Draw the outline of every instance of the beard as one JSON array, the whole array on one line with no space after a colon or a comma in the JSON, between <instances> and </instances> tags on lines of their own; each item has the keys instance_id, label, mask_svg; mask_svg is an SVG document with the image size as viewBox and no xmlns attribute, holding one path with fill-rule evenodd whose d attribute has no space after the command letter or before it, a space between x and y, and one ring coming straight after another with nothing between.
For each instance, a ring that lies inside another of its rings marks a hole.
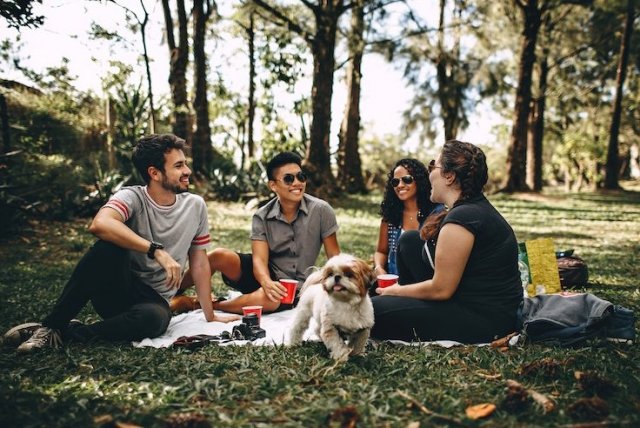
<instances>
[{"instance_id":1,"label":"beard","mask_svg":"<svg viewBox=\"0 0 640 428\"><path fill-rule=\"evenodd\" d=\"M188 191L188 188L183 188L180 183L176 184L175 183L171 183L167 180L166 176L163 176L163 179L161 183L162 188L177 194L183 193Z\"/></svg>"}]
</instances>

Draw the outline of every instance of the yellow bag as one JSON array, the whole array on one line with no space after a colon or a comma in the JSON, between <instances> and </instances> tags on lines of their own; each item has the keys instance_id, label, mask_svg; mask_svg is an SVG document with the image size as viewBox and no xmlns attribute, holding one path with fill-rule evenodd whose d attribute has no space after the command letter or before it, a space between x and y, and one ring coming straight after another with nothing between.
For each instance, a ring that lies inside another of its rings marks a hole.
<instances>
[{"instance_id":1,"label":"yellow bag","mask_svg":"<svg viewBox=\"0 0 640 428\"><path fill-rule=\"evenodd\" d=\"M561 290L560 279L553 241L551 238L542 238L533 240L525 241L526 252L528 260L530 281L527 291L529 296L534 296L538 294L545 294L559 293Z\"/></svg>"}]
</instances>

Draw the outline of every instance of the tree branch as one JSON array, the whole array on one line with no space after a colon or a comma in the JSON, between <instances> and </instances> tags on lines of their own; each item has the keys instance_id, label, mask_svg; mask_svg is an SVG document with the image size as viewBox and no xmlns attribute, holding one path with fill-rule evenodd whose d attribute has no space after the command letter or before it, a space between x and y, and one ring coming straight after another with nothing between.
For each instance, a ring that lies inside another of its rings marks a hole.
<instances>
[{"instance_id":1,"label":"tree branch","mask_svg":"<svg viewBox=\"0 0 640 428\"><path fill-rule=\"evenodd\" d=\"M262 0L252 0L256 5L265 10L286 25L287 28L296 33L300 35L307 43L312 44L314 40L313 36L305 30L299 25L281 12L269 4Z\"/></svg>"},{"instance_id":2,"label":"tree branch","mask_svg":"<svg viewBox=\"0 0 640 428\"><path fill-rule=\"evenodd\" d=\"M522 9L524 9L528 6L521 0L514 0L514 3L519 7Z\"/></svg>"}]
</instances>

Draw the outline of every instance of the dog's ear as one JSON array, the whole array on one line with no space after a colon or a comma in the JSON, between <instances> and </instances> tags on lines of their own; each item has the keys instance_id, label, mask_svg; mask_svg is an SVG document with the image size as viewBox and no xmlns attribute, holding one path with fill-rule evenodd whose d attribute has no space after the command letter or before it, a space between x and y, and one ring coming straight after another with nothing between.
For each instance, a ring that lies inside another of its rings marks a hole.
<instances>
[{"instance_id":1,"label":"dog's ear","mask_svg":"<svg viewBox=\"0 0 640 428\"><path fill-rule=\"evenodd\" d=\"M365 281L367 290L370 289L376 285L377 279L374 269L372 268L370 264L363 260L359 259L357 262L359 266L359 268L362 273L364 281Z\"/></svg>"}]
</instances>

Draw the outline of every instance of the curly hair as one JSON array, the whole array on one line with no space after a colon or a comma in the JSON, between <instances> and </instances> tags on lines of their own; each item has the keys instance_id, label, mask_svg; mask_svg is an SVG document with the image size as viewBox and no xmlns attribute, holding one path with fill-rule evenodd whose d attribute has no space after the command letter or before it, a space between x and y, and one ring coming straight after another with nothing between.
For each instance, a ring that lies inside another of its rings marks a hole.
<instances>
[{"instance_id":1,"label":"curly hair","mask_svg":"<svg viewBox=\"0 0 640 428\"><path fill-rule=\"evenodd\" d=\"M147 169L151 166L153 166L164 173L165 155L173 149L185 150L185 140L172 134L152 134L139 139L134 149L132 155L132 162L146 183L149 184L151 179Z\"/></svg>"},{"instance_id":2,"label":"curly hair","mask_svg":"<svg viewBox=\"0 0 640 428\"><path fill-rule=\"evenodd\" d=\"M384 196L380 206L380 214L383 220L393 225L400 226L402 223L402 217L404 206L403 202L399 199L391 183L395 169L401 166L405 168L414 179L417 187L417 192L418 220L421 224L435 206L430 200L431 185L428 176L427 170L424 164L417 159L409 158L405 158L397 161L387 175L388 179L386 184Z\"/></svg>"},{"instance_id":3,"label":"curly hair","mask_svg":"<svg viewBox=\"0 0 640 428\"><path fill-rule=\"evenodd\" d=\"M441 163L441 169L440 173L454 172L456 181L460 187L461 193L460 197L455 204L460 202L482 194L483 189L488 180L488 169L484 152L478 147L470 143L454 140L450 140L445 143L440 155ZM442 221L446 215L444 211L428 218L421 230L421 237L426 240L429 239L436 239L439 233Z\"/></svg>"}]
</instances>

